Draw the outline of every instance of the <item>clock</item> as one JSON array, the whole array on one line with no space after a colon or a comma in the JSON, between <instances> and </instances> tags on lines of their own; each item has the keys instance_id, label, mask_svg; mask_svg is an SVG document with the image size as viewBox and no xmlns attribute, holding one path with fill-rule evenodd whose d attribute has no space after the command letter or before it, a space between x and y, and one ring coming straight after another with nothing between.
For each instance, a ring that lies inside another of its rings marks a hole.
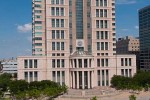
<instances>
[{"instance_id":1,"label":"clock","mask_svg":"<svg viewBox=\"0 0 150 100\"><path fill-rule=\"evenodd\" d=\"M78 41L77 44L80 48L83 44L82 41Z\"/></svg>"}]
</instances>

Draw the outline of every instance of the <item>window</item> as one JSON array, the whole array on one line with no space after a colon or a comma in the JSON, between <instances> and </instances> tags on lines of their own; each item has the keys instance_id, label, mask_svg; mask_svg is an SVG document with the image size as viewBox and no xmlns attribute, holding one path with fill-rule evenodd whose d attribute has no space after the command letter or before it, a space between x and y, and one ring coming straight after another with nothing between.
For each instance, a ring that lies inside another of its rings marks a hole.
<instances>
[{"instance_id":1,"label":"window","mask_svg":"<svg viewBox=\"0 0 150 100\"><path fill-rule=\"evenodd\" d=\"M129 66L132 66L131 58L129 58Z\"/></svg>"},{"instance_id":2,"label":"window","mask_svg":"<svg viewBox=\"0 0 150 100\"><path fill-rule=\"evenodd\" d=\"M55 59L52 59L52 68L55 68Z\"/></svg>"},{"instance_id":3,"label":"window","mask_svg":"<svg viewBox=\"0 0 150 100\"><path fill-rule=\"evenodd\" d=\"M99 6L99 0L96 0L96 6Z\"/></svg>"},{"instance_id":4,"label":"window","mask_svg":"<svg viewBox=\"0 0 150 100\"><path fill-rule=\"evenodd\" d=\"M65 60L63 59L61 60L62 68L64 68L65 64Z\"/></svg>"},{"instance_id":5,"label":"window","mask_svg":"<svg viewBox=\"0 0 150 100\"><path fill-rule=\"evenodd\" d=\"M106 62L106 66L108 66L108 59L105 59Z\"/></svg>"},{"instance_id":6,"label":"window","mask_svg":"<svg viewBox=\"0 0 150 100\"><path fill-rule=\"evenodd\" d=\"M54 4L55 2L55 0L51 0L51 4Z\"/></svg>"},{"instance_id":7,"label":"window","mask_svg":"<svg viewBox=\"0 0 150 100\"><path fill-rule=\"evenodd\" d=\"M59 39L60 37L60 35L59 30L56 30L56 38Z\"/></svg>"},{"instance_id":8,"label":"window","mask_svg":"<svg viewBox=\"0 0 150 100\"><path fill-rule=\"evenodd\" d=\"M103 6L103 0L100 0L100 6Z\"/></svg>"},{"instance_id":9,"label":"window","mask_svg":"<svg viewBox=\"0 0 150 100\"><path fill-rule=\"evenodd\" d=\"M52 39L55 39L55 30L52 30Z\"/></svg>"},{"instance_id":10,"label":"window","mask_svg":"<svg viewBox=\"0 0 150 100\"><path fill-rule=\"evenodd\" d=\"M60 68L60 59L57 59L57 68Z\"/></svg>"},{"instance_id":11,"label":"window","mask_svg":"<svg viewBox=\"0 0 150 100\"><path fill-rule=\"evenodd\" d=\"M52 50L55 50L55 42L52 42Z\"/></svg>"},{"instance_id":12,"label":"window","mask_svg":"<svg viewBox=\"0 0 150 100\"><path fill-rule=\"evenodd\" d=\"M125 58L125 66L128 66L127 58Z\"/></svg>"},{"instance_id":13,"label":"window","mask_svg":"<svg viewBox=\"0 0 150 100\"><path fill-rule=\"evenodd\" d=\"M42 11L40 10L34 10L35 13L42 13Z\"/></svg>"},{"instance_id":14,"label":"window","mask_svg":"<svg viewBox=\"0 0 150 100\"><path fill-rule=\"evenodd\" d=\"M64 39L64 30L61 30L61 39Z\"/></svg>"},{"instance_id":15,"label":"window","mask_svg":"<svg viewBox=\"0 0 150 100\"><path fill-rule=\"evenodd\" d=\"M55 8L53 6L51 9L51 15L53 15L54 17L55 13Z\"/></svg>"},{"instance_id":16,"label":"window","mask_svg":"<svg viewBox=\"0 0 150 100\"><path fill-rule=\"evenodd\" d=\"M96 17L99 17L99 9L96 9Z\"/></svg>"},{"instance_id":17,"label":"window","mask_svg":"<svg viewBox=\"0 0 150 100\"><path fill-rule=\"evenodd\" d=\"M105 50L108 50L108 42L105 42Z\"/></svg>"},{"instance_id":18,"label":"window","mask_svg":"<svg viewBox=\"0 0 150 100\"><path fill-rule=\"evenodd\" d=\"M104 67L104 59L101 59L101 66Z\"/></svg>"},{"instance_id":19,"label":"window","mask_svg":"<svg viewBox=\"0 0 150 100\"><path fill-rule=\"evenodd\" d=\"M59 0L56 0L56 4L59 4Z\"/></svg>"},{"instance_id":20,"label":"window","mask_svg":"<svg viewBox=\"0 0 150 100\"><path fill-rule=\"evenodd\" d=\"M41 5L37 4L35 4L36 9L37 8L41 8Z\"/></svg>"},{"instance_id":21,"label":"window","mask_svg":"<svg viewBox=\"0 0 150 100\"><path fill-rule=\"evenodd\" d=\"M28 72L24 72L24 78L28 83Z\"/></svg>"},{"instance_id":22,"label":"window","mask_svg":"<svg viewBox=\"0 0 150 100\"><path fill-rule=\"evenodd\" d=\"M60 4L64 4L64 0L60 0Z\"/></svg>"},{"instance_id":23,"label":"window","mask_svg":"<svg viewBox=\"0 0 150 100\"><path fill-rule=\"evenodd\" d=\"M107 10L105 8L104 13L104 17L107 17Z\"/></svg>"},{"instance_id":24,"label":"window","mask_svg":"<svg viewBox=\"0 0 150 100\"><path fill-rule=\"evenodd\" d=\"M32 65L32 60L29 60L29 68L30 68L34 67Z\"/></svg>"},{"instance_id":25,"label":"window","mask_svg":"<svg viewBox=\"0 0 150 100\"><path fill-rule=\"evenodd\" d=\"M61 19L61 27L64 27L64 19Z\"/></svg>"},{"instance_id":26,"label":"window","mask_svg":"<svg viewBox=\"0 0 150 100\"><path fill-rule=\"evenodd\" d=\"M100 42L97 42L97 50L100 50Z\"/></svg>"},{"instance_id":27,"label":"window","mask_svg":"<svg viewBox=\"0 0 150 100\"><path fill-rule=\"evenodd\" d=\"M96 34L96 38L99 39L99 31L97 31Z\"/></svg>"},{"instance_id":28,"label":"window","mask_svg":"<svg viewBox=\"0 0 150 100\"><path fill-rule=\"evenodd\" d=\"M56 19L56 27L59 27L59 19Z\"/></svg>"},{"instance_id":29,"label":"window","mask_svg":"<svg viewBox=\"0 0 150 100\"><path fill-rule=\"evenodd\" d=\"M125 59L121 58L121 66L124 66L124 60Z\"/></svg>"},{"instance_id":30,"label":"window","mask_svg":"<svg viewBox=\"0 0 150 100\"><path fill-rule=\"evenodd\" d=\"M101 50L104 50L104 42L101 42Z\"/></svg>"},{"instance_id":31,"label":"window","mask_svg":"<svg viewBox=\"0 0 150 100\"><path fill-rule=\"evenodd\" d=\"M56 16L59 16L59 7L56 7Z\"/></svg>"},{"instance_id":32,"label":"window","mask_svg":"<svg viewBox=\"0 0 150 100\"><path fill-rule=\"evenodd\" d=\"M99 28L99 20L96 20L96 28Z\"/></svg>"},{"instance_id":33,"label":"window","mask_svg":"<svg viewBox=\"0 0 150 100\"><path fill-rule=\"evenodd\" d=\"M108 21L107 20L103 21L105 22L105 28L108 28Z\"/></svg>"},{"instance_id":34,"label":"window","mask_svg":"<svg viewBox=\"0 0 150 100\"><path fill-rule=\"evenodd\" d=\"M37 63L38 65L36 58L34 61L34 68L37 68Z\"/></svg>"},{"instance_id":35,"label":"window","mask_svg":"<svg viewBox=\"0 0 150 100\"><path fill-rule=\"evenodd\" d=\"M61 50L64 50L64 42L61 42Z\"/></svg>"},{"instance_id":36,"label":"window","mask_svg":"<svg viewBox=\"0 0 150 100\"><path fill-rule=\"evenodd\" d=\"M100 17L103 17L103 11L104 10L100 9Z\"/></svg>"},{"instance_id":37,"label":"window","mask_svg":"<svg viewBox=\"0 0 150 100\"><path fill-rule=\"evenodd\" d=\"M57 42L57 50L60 50L60 42Z\"/></svg>"},{"instance_id":38,"label":"window","mask_svg":"<svg viewBox=\"0 0 150 100\"><path fill-rule=\"evenodd\" d=\"M28 68L28 60L24 60L24 68Z\"/></svg>"},{"instance_id":39,"label":"window","mask_svg":"<svg viewBox=\"0 0 150 100\"><path fill-rule=\"evenodd\" d=\"M42 28L42 26L35 26L36 31L37 30L41 30Z\"/></svg>"},{"instance_id":40,"label":"window","mask_svg":"<svg viewBox=\"0 0 150 100\"><path fill-rule=\"evenodd\" d=\"M100 67L100 59L97 59L97 67Z\"/></svg>"},{"instance_id":41,"label":"window","mask_svg":"<svg viewBox=\"0 0 150 100\"><path fill-rule=\"evenodd\" d=\"M40 19L42 17L39 15L35 15L35 18Z\"/></svg>"},{"instance_id":42,"label":"window","mask_svg":"<svg viewBox=\"0 0 150 100\"><path fill-rule=\"evenodd\" d=\"M52 19L52 27L55 27L55 19Z\"/></svg>"},{"instance_id":43,"label":"window","mask_svg":"<svg viewBox=\"0 0 150 100\"><path fill-rule=\"evenodd\" d=\"M61 8L61 16L64 16L64 8Z\"/></svg>"},{"instance_id":44,"label":"window","mask_svg":"<svg viewBox=\"0 0 150 100\"><path fill-rule=\"evenodd\" d=\"M104 6L107 6L107 0L104 0Z\"/></svg>"}]
</instances>

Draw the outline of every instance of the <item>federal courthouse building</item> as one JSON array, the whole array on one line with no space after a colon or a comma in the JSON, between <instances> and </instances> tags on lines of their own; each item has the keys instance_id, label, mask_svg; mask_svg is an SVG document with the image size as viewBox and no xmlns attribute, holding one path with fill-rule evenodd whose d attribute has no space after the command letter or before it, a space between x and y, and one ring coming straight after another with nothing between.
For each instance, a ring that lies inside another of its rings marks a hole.
<instances>
[{"instance_id":1,"label":"federal courthouse building","mask_svg":"<svg viewBox=\"0 0 150 100\"><path fill-rule=\"evenodd\" d=\"M110 82L113 75L120 75L124 76L129 77L133 76L136 72L136 55L116 55L115 18L115 0L32 0L32 56L22 56L18 57L18 79L23 79L29 82L36 81L47 80L51 80L56 82L62 85L65 84L70 88L77 89L86 89L93 88L99 86L111 86Z\"/></svg>"}]
</instances>

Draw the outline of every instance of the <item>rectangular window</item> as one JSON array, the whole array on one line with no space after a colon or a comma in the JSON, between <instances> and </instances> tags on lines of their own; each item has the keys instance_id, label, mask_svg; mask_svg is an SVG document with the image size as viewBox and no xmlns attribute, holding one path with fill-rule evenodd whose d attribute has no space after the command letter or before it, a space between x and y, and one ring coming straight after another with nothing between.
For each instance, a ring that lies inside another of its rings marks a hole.
<instances>
[{"instance_id":1,"label":"rectangular window","mask_svg":"<svg viewBox=\"0 0 150 100\"><path fill-rule=\"evenodd\" d=\"M52 50L55 50L55 42L52 42Z\"/></svg>"},{"instance_id":2,"label":"rectangular window","mask_svg":"<svg viewBox=\"0 0 150 100\"><path fill-rule=\"evenodd\" d=\"M104 13L104 17L107 17L107 10L105 8Z\"/></svg>"},{"instance_id":3,"label":"rectangular window","mask_svg":"<svg viewBox=\"0 0 150 100\"><path fill-rule=\"evenodd\" d=\"M96 17L99 17L99 9L96 9Z\"/></svg>"},{"instance_id":4,"label":"rectangular window","mask_svg":"<svg viewBox=\"0 0 150 100\"><path fill-rule=\"evenodd\" d=\"M24 68L28 68L28 60L24 60Z\"/></svg>"},{"instance_id":5,"label":"rectangular window","mask_svg":"<svg viewBox=\"0 0 150 100\"><path fill-rule=\"evenodd\" d=\"M60 4L64 4L64 0L60 0Z\"/></svg>"},{"instance_id":6,"label":"rectangular window","mask_svg":"<svg viewBox=\"0 0 150 100\"><path fill-rule=\"evenodd\" d=\"M106 66L108 66L108 59L105 59L106 62Z\"/></svg>"},{"instance_id":7,"label":"rectangular window","mask_svg":"<svg viewBox=\"0 0 150 100\"><path fill-rule=\"evenodd\" d=\"M99 28L99 20L96 20L96 28Z\"/></svg>"},{"instance_id":8,"label":"rectangular window","mask_svg":"<svg viewBox=\"0 0 150 100\"><path fill-rule=\"evenodd\" d=\"M55 68L55 59L52 59L52 68Z\"/></svg>"},{"instance_id":9,"label":"rectangular window","mask_svg":"<svg viewBox=\"0 0 150 100\"><path fill-rule=\"evenodd\" d=\"M107 0L104 0L104 6L107 6Z\"/></svg>"},{"instance_id":10,"label":"rectangular window","mask_svg":"<svg viewBox=\"0 0 150 100\"><path fill-rule=\"evenodd\" d=\"M64 19L61 19L61 27L64 27Z\"/></svg>"},{"instance_id":11,"label":"rectangular window","mask_svg":"<svg viewBox=\"0 0 150 100\"><path fill-rule=\"evenodd\" d=\"M97 59L97 67L100 67L100 59Z\"/></svg>"},{"instance_id":12,"label":"rectangular window","mask_svg":"<svg viewBox=\"0 0 150 100\"><path fill-rule=\"evenodd\" d=\"M97 50L100 50L100 42L97 42Z\"/></svg>"},{"instance_id":13,"label":"rectangular window","mask_svg":"<svg viewBox=\"0 0 150 100\"><path fill-rule=\"evenodd\" d=\"M55 83L56 81L56 75L55 71L52 71L52 79Z\"/></svg>"},{"instance_id":14,"label":"rectangular window","mask_svg":"<svg viewBox=\"0 0 150 100\"><path fill-rule=\"evenodd\" d=\"M108 31L105 31L105 39L108 39Z\"/></svg>"},{"instance_id":15,"label":"rectangular window","mask_svg":"<svg viewBox=\"0 0 150 100\"><path fill-rule=\"evenodd\" d=\"M104 59L101 59L101 66L104 67Z\"/></svg>"},{"instance_id":16,"label":"rectangular window","mask_svg":"<svg viewBox=\"0 0 150 100\"><path fill-rule=\"evenodd\" d=\"M52 30L52 39L55 39L55 30Z\"/></svg>"},{"instance_id":17,"label":"rectangular window","mask_svg":"<svg viewBox=\"0 0 150 100\"><path fill-rule=\"evenodd\" d=\"M59 19L56 19L56 27L59 27Z\"/></svg>"},{"instance_id":18,"label":"rectangular window","mask_svg":"<svg viewBox=\"0 0 150 100\"><path fill-rule=\"evenodd\" d=\"M60 59L57 59L57 68L60 68Z\"/></svg>"},{"instance_id":19,"label":"rectangular window","mask_svg":"<svg viewBox=\"0 0 150 100\"><path fill-rule=\"evenodd\" d=\"M55 27L55 19L52 19L52 27Z\"/></svg>"},{"instance_id":20,"label":"rectangular window","mask_svg":"<svg viewBox=\"0 0 150 100\"><path fill-rule=\"evenodd\" d=\"M101 31L101 39L104 39L104 33L105 32Z\"/></svg>"},{"instance_id":21,"label":"rectangular window","mask_svg":"<svg viewBox=\"0 0 150 100\"><path fill-rule=\"evenodd\" d=\"M37 66L38 63L36 59L34 61L34 68L37 68L38 64Z\"/></svg>"},{"instance_id":22,"label":"rectangular window","mask_svg":"<svg viewBox=\"0 0 150 100\"><path fill-rule=\"evenodd\" d=\"M124 66L124 60L125 59L121 58L121 66Z\"/></svg>"},{"instance_id":23,"label":"rectangular window","mask_svg":"<svg viewBox=\"0 0 150 100\"><path fill-rule=\"evenodd\" d=\"M100 20L100 28L103 28L103 20Z\"/></svg>"},{"instance_id":24,"label":"rectangular window","mask_svg":"<svg viewBox=\"0 0 150 100\"><path fill-rule=\"evenodd\" d=\"M56 16L59 16L59 7L56 7Z\"/></svg>"},{"instance_id":25,"label":"rectangular window","mask_svg":"<svg viewBox=\"0 0 150 100\"><path fill-rule=\"evenodd\" d=\"M38 81L38 72L36 71L34 71L34 81Z\"/></svg>"},{"instance_id":26,"label":"rectangular window","mask_svg":"<svg viewBox=\"0 0 150 100\"><path fill-rule=\"evenodd\" d=\"M103 4L103 0L100 0L100 5L102 8Z\"/></svg>"},{"instance_id":27,"label":"rectangular window","mask_svg":"<svg viewBox=\"0 0 150 100\"><path fill-rule=\"evenodd\" d=\"M29 82L28 81L28 72L24 72L24 77L25 81Z\"/></svg>"},{"instance_id":28,"label":"rectangular window","mask_svg":"<svg viewBox=\"0 0 150 100\"><path fill-rule=\"evenodd\" d=\"M96 37L98 40L100 36L99 35L99 31L96 31Z\"/></svg>"},{"instance_id":29,"label":"rectangular window","mask_svg":"<svg viewBox=\"0 0 150 100\"><path fill-rule=\"evenodd\" d=\"M59 0L56 0L56 4L59 4Z\"/></svg>"},{"instance_id":30,"label":"rectangular window","mask_svg":"<svg viewBox=\"0 0 150 100\"><path fill-rule=\"evenodd\" d=\"M62 68L64 68L65 64L65 60L63 58L61 61Z\"/></svg>"},{"instance_id":31,"label":"rectangular window","mask_svg":"<svg viewBox=\"0 0 150 100\"><path fill-rule=\"evenodd\" d=\"M64 39L64 30L61 30L61 39Z\"/></svg>"},{"instance_id":32,"label":"rectangular window","mask_svg":"<svg viewBox=\"0 0 150 100\"><path fill-rule=\"evenodd\" d=\"M128 62L126 57L125 60L125 66L128 66Z\"/></svg>"},{"instance_id":33,"label":"rectangular window","mask_svg":"<svg viewBox=\"0 0 150 100\"><path fill-rule=\"evenodd\" d=\"M60 39L60 35L59 30L56 30L56 38L59 39Z\"/></svg>"},{"instance_id":34,"label":"rectangular window","mask_svg":"<svg viewBox=\"0 0 150 100\"><path fill-rule=\"evenodd\" d=\"M96 0L96 6L99 6L99 0Z\"/></svg>"},{"instance_id":35,"label":"rectangular window","mask_svg":"<svg viewBox=\"0 0 150 100\"><path fill-rule=\"evenodd\" d=\"M51 9L51 15L54 16L55 14L55 8L53 6Z\"/></svg>"},{"instance_id":36,"label":"rectangular window","mask_svg":"<svg viewBox=\"0 0 150 100\"><path fill-rule=\"evenodd\" d=\"M33 72L29 72L30 82L34 81L33 80Z\"/></svg>"},{"instance_id":37,"label":"rectangular window","mask_svg":"<svg viewBox=\"0 0 150 100\"><path fill-rule=\"evenodd\" d=\"M105 42L105 50L108 50L108 42Z\"/></svg>"},{"instance_id":38,"label":"rectangular window","mask_svg":"<svg viewBox=\"0 0 150 100\"><path fill-rule=\"evenodd\" d=\"M129 58L129 66L132 66L131 58Z\"/></svg>"},{"instance_id":39,"label":"rectangular window","mask_svg":"<svg viewBox=\"0 0 150 100\"><path fill-rule=\"evenodd\" d=\"M61 8L61 16L64 16L64 8Z\"/></svg>"},{"instance_id":40,"label":"rectangular window","mask_svg":"<svg viewBox=\"0 0 150 100\"><path fill-rule=\"evenodd\" d=\"M55 0L51 0L51 4L54 4L55 2Z\"/></svg>"},{"instance_id":41,"label":"rectangular window","mask_svg":"<svg viewBox=\"0 0 150 100\"><path fill-rule=\"evenodd\" d=\"M60 50L60 42L57 42L57 50Z\"/></svg>"},{"instance_id":42,"label":"rectangular window","mask_svg":"<svg viewBox=\"0 0 150 100\"><path fill-rule=\"evenodd\" d=\"M64 42L61 42L61 50L64 50Z\"/></svg>"},{"instance_id":43,"label":"rectangular window","mask_svg":"<svg viewBox=\"0 0 150 100\"><path fill-rule=\"evenodd\" d=\"M103 17L103 11L104 10L100 9L100 17Z\"/></svg>"},{"instance_id":44,"label":"rectangular window","mask_svg":"<svg viewBox=\"0 0 150 100\"><path fill-rule=\"evenodd\" d=\"M29 60L29 68L30 68L34 67L32 65L32 60Z\"/></svg>"},{"instance_id":45,"label":"rectangular window","mask_svg":"<svg viewBox=\"0 0 150 100\"><path fill-rule=\"evenodd\" d=\"M104 50L104 42L101 42L101 50Z\"/></svg>"},{"instance_id":46,"label":"rectangular window","mask_svg":"<svg viewBox=\"0 0 150 100\"><path fill-rule=\"evenodd\" d=\"M108 21L107 20L103 21L105 22L105 28L108 28Z\"/></svg>"},{"instance_id":47,"label":"rectangular window","mask_svg":"<svg viewBox=\"0 0 150 100\"><path fill-rule=\"evenodd\" d=\"M35 18L40 19L42 17L39 15L35 15Z\"/></svg>"},{"instance_id":48,"label":"rectangular window","mask_svg":"<svg viewBox=\"0 0 150 100\"><path fill-rule=\"evenodd\" d=\"M42 28L42 26L35 26L35 30L41 30Z\"/></svg>"}]
</instances>

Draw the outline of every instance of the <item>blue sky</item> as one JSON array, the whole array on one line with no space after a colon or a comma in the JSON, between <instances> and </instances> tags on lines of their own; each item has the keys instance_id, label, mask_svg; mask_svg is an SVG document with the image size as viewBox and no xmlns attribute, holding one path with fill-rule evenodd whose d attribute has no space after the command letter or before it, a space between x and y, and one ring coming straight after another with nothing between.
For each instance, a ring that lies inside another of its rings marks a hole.
<instances>
[{"instance_id":1,"label":"blue sky","mask_svg":"<svg viewBox=\"0 0 150 100\"><path fill-rule=\"evenodd\" d=\"M7 58L16 57L20 55L31 55L31 47L32 43L31 42L31 17L32 19L31 13L32 15L31 8L32 7L31 2L33 0L1 0L0 7L0 59L3 58ZM136 37L138 36L138 9L139 9L145 6L150 5L150 1L148 0L116 0L116 31L117 37L121 37L123 36L130 35Z\"/></svg>"}]
</instances>

